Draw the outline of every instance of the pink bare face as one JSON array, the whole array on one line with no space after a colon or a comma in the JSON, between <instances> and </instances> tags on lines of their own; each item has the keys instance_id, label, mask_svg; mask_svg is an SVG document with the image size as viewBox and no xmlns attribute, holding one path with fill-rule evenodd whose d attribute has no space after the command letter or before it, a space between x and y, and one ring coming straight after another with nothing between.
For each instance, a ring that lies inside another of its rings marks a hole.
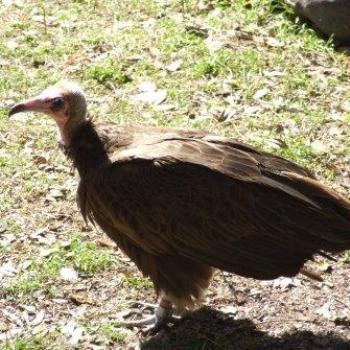
<instances>
[{"instance_id":1,"label":"pink bare face","mask_svg":"<svg viewBox=\"0 0 350 350\"><path fill-rule=\"evenodd\" d=\"M32 111L44 113L52 116L56 122L59 127L64 127L69 118L69 105L62 90L53 88L49 88L39 95L31 99L24 101L13 106L10 111L8 115L12 115L19 112L25 112Z\"/></svg>"},{"instance_id":2,"label":"pink bare face","mask_svg":"<svg viewBox=\"0 0 350 350\"><path fill-rule=\"evenodd\" d=\"M61 141L68 145L69 142L67 128L67 124L70 118L70 108L67 96L66 90L56 87L51 87L42 92L41 94L35 97L19 103L13 106L10 110L9 115L21 112L27 112L31 111L44 113L50 115L55 121L58 127Z\"/></svg>"},{"instance_id":3,"label":"pink bare face","mask_svg":"<svg viewBox=\"0 0 350 350\"><path fill-rule=\"evenodd\" d=\"M76 83L69 81L63 81L56 85L48 88L37 96L28 100L18 103L10 108L9 115L21 112L26 112L31 111L44 113L50 115L55 121L58 127L61 142L68 146L70 135L73 129L86 120L87 114L87 105L85 96L81 88Z\"/></svg>"}]
</instances>

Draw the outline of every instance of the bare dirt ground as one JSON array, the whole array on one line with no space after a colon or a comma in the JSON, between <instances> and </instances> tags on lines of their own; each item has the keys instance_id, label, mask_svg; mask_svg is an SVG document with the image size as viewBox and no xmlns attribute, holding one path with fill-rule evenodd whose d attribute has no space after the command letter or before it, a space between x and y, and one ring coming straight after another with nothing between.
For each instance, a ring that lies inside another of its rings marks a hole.
<instances>
[{"instance_id":1,"label":"bare dirt ground","mask_svg":"<svg viewBox=\"0 0 350 350\"><path fill-rule=\"evenodd\" d=\"M335 271L322 283L316 283L303 278L282 278L274 281L264 282L253 281L221 273L217 275L208 294L208 306L191 314L168 331L150 339L143 344L145 349L161 348L166 349L178 349L179 335L183 338L191 337L195 334L198 339L207 339L207 348L224 349L350 349L349 310L349 293L347 279L349 268L340 264L333 265Z\"/></svg>"}]
</instances>

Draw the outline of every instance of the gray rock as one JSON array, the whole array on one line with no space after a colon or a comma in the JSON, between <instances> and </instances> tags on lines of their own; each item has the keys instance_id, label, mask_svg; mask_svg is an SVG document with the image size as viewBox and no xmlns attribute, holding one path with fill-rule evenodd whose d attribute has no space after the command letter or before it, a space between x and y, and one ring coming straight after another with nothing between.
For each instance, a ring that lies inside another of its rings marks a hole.
<instances>
[{"instance_id":1,"label":"gray rock","mask_svg":"<svg viewBox=\"0 0 350 350\"><path fill-rule=\"evenodd\" d=\"M298 15L308 20L323 34L327 36L334 35L334 39L340 43L350 43L350 0L298 0L295 7Z\"/></svg>"}]
</instances>

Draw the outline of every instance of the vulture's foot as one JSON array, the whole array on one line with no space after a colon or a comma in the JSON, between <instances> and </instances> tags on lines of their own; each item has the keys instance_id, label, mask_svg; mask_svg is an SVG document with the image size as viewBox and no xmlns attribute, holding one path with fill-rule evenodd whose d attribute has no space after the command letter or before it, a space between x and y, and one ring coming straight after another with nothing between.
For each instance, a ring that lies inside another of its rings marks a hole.
<instances>
[{"instance_id":1,"label":"vulture's foot","mask_svg":"<svg viewBox=\"0 0 350 350\"><path fill-rule=\"evenodd\" d=\"M140 328L141 332L146 335L149 334L154 334L158 332L167 326L169 322L174 321L178 319L177 317L173 316L173 309L171 303L163 299L162 299L159 304L155 311L154 315L139 320L127 321L121 321L117 323L121 326L128 327L133 327Z\"/></svg>"}]
</instances>

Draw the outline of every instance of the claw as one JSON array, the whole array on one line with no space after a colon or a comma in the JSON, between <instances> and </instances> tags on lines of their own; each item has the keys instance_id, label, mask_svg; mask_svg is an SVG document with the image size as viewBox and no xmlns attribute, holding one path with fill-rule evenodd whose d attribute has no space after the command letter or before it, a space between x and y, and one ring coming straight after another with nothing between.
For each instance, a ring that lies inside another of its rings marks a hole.
<instances>
[{"instance_id":1,"label":"claw","mask_svg":"<svg viewBox=\"0 0 350 350\"><path fill-rule=\"evenodd\" d=\"M155 314L149 317L139 320L126 321L122 320L117 323L120 325L128 328L131 327L141 328L141 332L146 335L147 334L154 334L161 330L162 328L166 327L169 322L177 320L178 318L172 315L173 310L171 304L161 299L160 305L156 309ZM149 307L152 305L146 305Z\"/></svg>"},{"instance_id":2,"label":"claw","mask_svg":"<svg viewBox=\"0 0 350 350\"><path fill-rule=\"evenodd\" d=\"M131 327L141 327L151 325L155 323L156 321L156 317L157 316L153 315L152 316L138 320L126 321L118 321L118 325L120 326Z\"/></svg>"}]
</instances>

